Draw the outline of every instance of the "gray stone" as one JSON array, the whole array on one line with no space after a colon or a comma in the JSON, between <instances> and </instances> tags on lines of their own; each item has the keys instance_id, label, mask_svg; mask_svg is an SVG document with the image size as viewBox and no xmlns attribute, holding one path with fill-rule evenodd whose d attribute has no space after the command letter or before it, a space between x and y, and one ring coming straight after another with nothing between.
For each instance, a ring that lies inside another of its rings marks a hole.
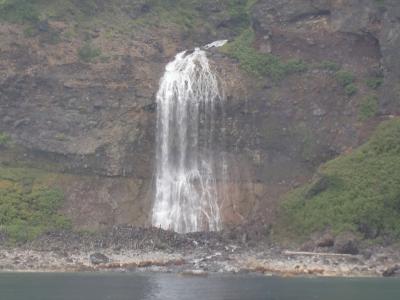
<instances>
[{"instance_id":1,"label":"gray stone","mask_svg":"<svg viewBox=\"0 0 400 300\"><path fill-rule=\"evenodd\" d=\"M101 253L92 253L89 258L91 263L95 265L107 263L109 262L109 258L105 255Z\"/></svg>"}]
</instances>

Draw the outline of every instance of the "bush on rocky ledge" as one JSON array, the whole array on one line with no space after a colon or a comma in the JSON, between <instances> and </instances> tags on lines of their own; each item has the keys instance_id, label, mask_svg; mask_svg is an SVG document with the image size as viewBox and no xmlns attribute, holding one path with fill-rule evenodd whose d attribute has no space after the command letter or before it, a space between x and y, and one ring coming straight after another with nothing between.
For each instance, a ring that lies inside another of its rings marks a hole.
<instances>
[{"instance_id":1,"label":"bush on rocky ledge","mask_svg":"<svg viewBox=\"0 0 400 300\"><path fill-rule=\"evenodd\" d=\"M11 140L10 136L7 134L3 132L0 132L0 146L6 146Z\"/></svg>"},{"instance_id":2,"label":"bush on rocky ledge","mask_svg":"<svg viewBox=\"0 0 400 300\"><path fill-rule=\"evenodd\" d=\"M225 53L239 61L241 68L248 72L257 76L266 76L275 81L281 80L285 77L290 74L303 72L307 70L307 66L302 60L291 60L284 63L279 57L269 54L264 54L257 51L257 50L251 46L255 38L254 33L252 29L246 29L232 42L226 45L223 49Z\"/></svg>"},{"instance_id":3,"label":"bush on rocky ledge","mask_svg":"<svg viewBox=\"0 0 400 300\"><path fill-rule=\"evenodd\" d=\"M382 124L375 132L369 141L349 154L341 156L327 163L320 168L318 176L310 183L293 191L284 199L281 210L281 227L285 234L290 233L294 236L306 237L313 233L329 229L336 233L350 230L359 234L368 239L376 239L380 237L395 239L400 239L400 118L396 118Z\"/></svg>"}]
</instances>

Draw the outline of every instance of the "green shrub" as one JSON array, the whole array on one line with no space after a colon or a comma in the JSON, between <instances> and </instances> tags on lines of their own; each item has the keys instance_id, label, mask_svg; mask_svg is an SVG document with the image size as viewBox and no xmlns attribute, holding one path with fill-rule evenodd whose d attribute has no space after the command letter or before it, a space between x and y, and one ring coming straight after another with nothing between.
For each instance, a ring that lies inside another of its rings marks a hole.
<instances>
[{"instance_id":1,"label":"green shrub","mask_svg":"<svg viewBox=\"0 0 400 300\"><path fill-rule=\"evenodd\" d=\"M360 105L359 110L359 119L363 121L375 116L377 113L379 108L378 97L374 95L372 96L368 96L364 98Z\"/></svg>"},{"instance_id":2,"label":"green shrub","mask_svg":"<svg viewBox=\"0 0 400 300\"><path fill-rule=\"evenodd\" d=\"M335 234L345 230L350 230L362 234L367 238L374 238L378 236L383 236L400 239L400 118L396 118L380 125L368 142L354 151L350 154L341 156L327 163L320 168L318 176L309 184L295 190L287 195L282 204L280 228L287 234L300 237L306 237L315 232L320 232L330 228Z\"/></svg>"},{"instance_id":3,"label":"green shrub","mask_svg":"<svg viewBox=\"0 0 400 300\"><path fill-rule=\"evenodd\" d=\"M228 2L228 10L230 17L230 23L235 24L236 30L242 30L248 28L251 24L249 13L250 6L251 7L254 3L254 1L242 0L233 0Z\"/></svg>"},{"instance_id":4,"label":"green shrub","mask_svg":"<svg viewBox=\"0 0 400 300\"><path fill-rule=\"evenodd\" d=\"M338 71L336 74L336 79L341 86L345 87L355 82L355 76L351 73L347 71Z\"/></svg>"},{"instance_id":5,"label":"green shrub","mask_svg":"<svg viewBox=\"0 0 400 300\"><path fill-rule=\"evenodd\" d=\"M43 185L35 185L35 181L41 173L30 169L17 169L0 167L0 230L7 234L9 240L13 243L23 243L33 239L46 231L70 228L70 222L58 212L63 202L64 198L63 193L57 189L47 187Z\"/></svg>"},{"instance_id":6,"label":"green shrub","mask_svg":"<svg viewBox=\"0 0 400 300\"><path fill-rule=\"evenodd\" d=\"M36 4L40 1L36 0L2 0L0 3L0 19L11 22L36 22L39 20L40 14Z\"/></svg>"},{"instance_id":7,"label":"green shrub","mask_svg":"<svg viewBox=\"0 0 400 300\"><path fill-rule=\"evenodd\" d=\"M341 85L344 89L345 94L350 97L354 95L358 92L358 89L354 83L355 81L355 76L351 73L347 71L342 70L337 72L335 76L337 81L339 85Z\"/></svg>"},{"instance_id":8,"label":"green shrub","mask_svg":"<svg viewBox=\"0 0 400 300\"><path fill-rule=\"evenodd\" d=\"M96 1L97 0L83 0L85 1L80 1L76 2L79 9L82 12L87 16L91 16L95 14L98 9L98 7Z\"/></svg>"},{"instance_id":9,"label":"green shrub","mask_svg":"<svg viewBox=\"0 0 400 300\"><path fill-rule=\"evenodd\" d=\"M350 97L354 95L358 92L358 88L353 84L348 84L350 85L345 86L345 91L346 95Z\"/></svg>"},{"instance_id":10,"label":"green shrub","mask_svg":"<svg viewBox=\"0 0 400 300\"><path fill-rule=\"evenodd\" d=\"M93 62L95 59L101 55L101 51L100 49L95 47L89 43L87 43L81 47L78 51L79 58L83 61L87 63Z\"/></svg>"},{"instance_id":11,"label":"green shrub","mask_svg":"<svg viewBox=\"0 0 400 300\"><path fill-rule=\"evenodd\" d=\"M383 83L384 82L384 78L382 77L371 77L366 80L366 85L370 88L375 90L379 88Z\"/></svg>"},{"instance_id":12,"label":"green shrub","mask_svg":"<svg viewBox=\"0 0 400 300\"><path fill-rule=\"evenodd\" d=\"M0 132L0 146L4 146L8 144L9 144L9 143L11 140L10 136L7 134L3 132Z\"/></svg>"},{"instance_id":13,"label":"green shrub","mask_svg":"<svg viewBox=\"0 0 400 300\"><path fill-rule=\"evenodd\" d=\"M57 133L54 137L56 140L61 141L66 141L67 139L66 135L63 133Z\"/></svg>"},{"instance_id":14,"label":"green shrub","mask_svg":"<svg viewBox=\"0 0 400 300\"><path fill-rule=\"evenodd\" d=\"M303 72L307 70L307 66L302 60L291 60L287 62L283 62L277 57L273 55L260 53L251 46L254 40L254 33L252 29L246 29L232 42L223 47L223 51L230 56L238 60L242 69L257 76L266 76L271 78L272 80L277 81L281 80L286 76L290 74Z\"/></svg>"},{"instance_id":15,"label":"green shrub","mask_svg":"<svg viewBox=\"0 0 400 300\"><path fill-rule=\"evenodd\" d=\"M285 63L283 63L283 68L285 69L285 73L288 74L300 73L305 72L308 70L308 66L304 61L300 60L292 59L294 60L289 60Z\"/></svg>"},{"instance_id":16,"label":"green shrub","mask_svg":"<svg viewBox=\"0 0 400 300\"><path fill-rule=\"evenodd\" d=\"M340 66L335 62L326 60L324 61L323 61L316 66L319 70L320 69L331 71L335 71L335 72L339 70L340 68Z\"/></svg>"}]
</instances>

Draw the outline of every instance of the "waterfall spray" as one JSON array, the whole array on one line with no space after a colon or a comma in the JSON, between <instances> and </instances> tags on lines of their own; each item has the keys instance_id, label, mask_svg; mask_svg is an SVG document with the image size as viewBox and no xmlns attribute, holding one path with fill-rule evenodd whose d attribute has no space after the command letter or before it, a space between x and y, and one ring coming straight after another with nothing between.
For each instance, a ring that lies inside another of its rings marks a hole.
<instances>
[{"instance_id":1,"label":"waterfall spray","mask_svg":"<svg viewBox=\"0 0 400 300\"><path fill-rule=\"evenodd\" d=\"M167 65L157 94L157 120L156 187L152 219L153 225L183 233L207 230L214 231L220 229L221 223L216 173L223 163L217 159L214 147L216 115L216 108L223 105L223 95L216 76L211 69L205 51L197 47L192 53L184 51L177 54L174 60ZM222 46L227 41L218 41L202 47L206 49Z\"/></svg>"}]
</instances>

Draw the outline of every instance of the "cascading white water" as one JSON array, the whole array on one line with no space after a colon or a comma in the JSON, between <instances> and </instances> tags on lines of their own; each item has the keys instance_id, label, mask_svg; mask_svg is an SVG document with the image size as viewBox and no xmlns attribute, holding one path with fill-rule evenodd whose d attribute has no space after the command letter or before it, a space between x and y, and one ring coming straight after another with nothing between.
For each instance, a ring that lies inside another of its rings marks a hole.
<instances>
[{"instance_id":1,"label":"cascading white water","mask_svg":"<svg viewBox=\"0 0 400 300\"><path fill-rule=\"evenodd\" d=\"M217 169L221 167L223 162L216 159L214 144L216 116L216 108L222 104L223 98L216 75L212 72L205 51L197 47L192 53L184 51L176 55L175 59L167 65L157 94L157 139L156 176L156 187L152 219L152 225L182 233L208 230L212 231L219 230L221 225L216 176ZM202 47L206 49L222 46L227 41L218 41Z\"/></svg>"}]
</instances>

